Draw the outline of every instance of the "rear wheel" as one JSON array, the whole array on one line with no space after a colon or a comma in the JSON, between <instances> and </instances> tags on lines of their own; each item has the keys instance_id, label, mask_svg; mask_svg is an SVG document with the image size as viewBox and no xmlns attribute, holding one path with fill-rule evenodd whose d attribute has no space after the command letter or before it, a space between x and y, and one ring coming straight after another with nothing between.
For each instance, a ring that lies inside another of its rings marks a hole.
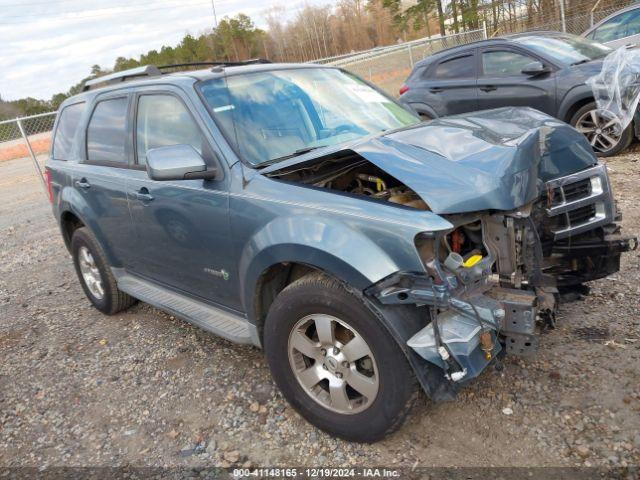
<instances>
[{"instance_id":1,"label":"rear wheel","mask_svg":"<svg viewBox=\"0 0 640 480\"><path fill-rule=\"evenodd\" d=\"M595 102L591 102L578 110L573 116L570 122L579 132L584 134L587 139L598 156L605 157L617 155L629 146L633 138L633 125L629 124L624 130L618 119L612 114L606 111L598 110L597 106Z\"/></svg>"},{"instance_id":2,"label":"rear wheel","mask_svg":"<svg viewBox=\"0 0 640 480\"><path fill-rule=\"evenodd\" d=\"M320 274L310 274L291 284L282 291L271 306L265 325L264 342L267 359L274 379L289 403L312 424L332 434L352 441L369 442L378 440L400 427L418 394L417 383L404 354L373 312L357 294L350 291L338 281Z\"/></svg>"},{"instance_id":3,"label":"rear wheel","mask_svg":"<svg viewBox=\"0 0 640 480\"><path fill-rule=\"evenodd\" d=\"M99 311L109 315L114 314L131 306L137 300L118 289L116 281L110 269L105 255L98 242L93 235L85 226L74 231L71 242L71 248L75 269L86 296Z\"/></svg>"}]
</instances>

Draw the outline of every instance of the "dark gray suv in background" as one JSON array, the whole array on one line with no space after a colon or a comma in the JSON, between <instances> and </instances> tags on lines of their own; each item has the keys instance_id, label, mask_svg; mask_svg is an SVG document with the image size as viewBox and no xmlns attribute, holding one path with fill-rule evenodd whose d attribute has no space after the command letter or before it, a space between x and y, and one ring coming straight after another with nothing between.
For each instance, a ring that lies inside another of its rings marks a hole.
<instances>
[{"instance_id":1,"label":"dark gray suv in background","mask_svg":"<svg viewBox=\"0 0 640 480\"><path fill-rule=\"evenodd\" d=\"M594 41L558 32L534 32L486 40L446 50L418 62L400 91L400 101L424 118L433 118L472 111L509 106L529 106L569 123L585 135L598 156L613 156L628 147L633 138L635 121L624 130L618 122L604 112L598 111L590 87L584 83L590 77L600 72L603 58L610 52L610 48Z\"/></svg>"}]
</instances>

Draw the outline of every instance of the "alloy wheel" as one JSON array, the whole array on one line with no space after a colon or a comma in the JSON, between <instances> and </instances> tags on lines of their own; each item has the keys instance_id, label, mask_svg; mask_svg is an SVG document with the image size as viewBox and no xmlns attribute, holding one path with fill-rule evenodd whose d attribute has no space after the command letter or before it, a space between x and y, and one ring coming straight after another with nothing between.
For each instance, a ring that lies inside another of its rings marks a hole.
<instances>
[{"instance_id":1,"label":"alloy wheel","mask_svg":"<svg viewBox=\"0 0 640 480\"><path fill-rule=\"evenodd\" d=\"M84 281L89 291L96 299L101 300L104 296L104 290L100 273L93 256L86 246L81 246L78 251L78 257L80 270Z\"/></svg>"},{"instance_id":2,"label":"alloy wheel","mask_svg":"<svg viewBox=\"0 0 640 480\"><path fill-rule=\"evenodd\" d=\"M580 133L584 134L591 145L597 151L603 153L613 149L617 146L621 139L623 133L623 129L619 120L612 113L602 110L590 110L582 115L577 121L575 127Z\"/></svg>"},{"instance_id":3,"label":"alloy wheel","mask_svg":"<svg viewBox=\"0 0 640 480\"><path fill-rule=\"evenodd\" d=\"M355 414L367 409L377 397L379 386L379 378L376 361L370 348L362 336L352 327L342 320L327 314L307 315L297 322L290 333L288 343L289 361L293 372L297 380L306 393L315 401L327 409L342 414Z\"/></svg>"}]
</instances>

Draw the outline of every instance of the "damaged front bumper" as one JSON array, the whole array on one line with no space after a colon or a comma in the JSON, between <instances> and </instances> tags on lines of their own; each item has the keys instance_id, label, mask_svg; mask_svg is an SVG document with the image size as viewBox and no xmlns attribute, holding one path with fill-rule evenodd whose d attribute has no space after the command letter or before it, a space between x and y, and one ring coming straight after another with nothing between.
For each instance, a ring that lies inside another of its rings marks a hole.
<instances>
[{"instance_id":1,"label":"damaged front bumper","mask_svg":"<svg viewBox=\"0 0 640 480\"><path fill-rule=\"evenodd\" d=\"M536 294L532 292L502 287L490 280L491 269L494 261L488 256L466 272L466 278L444 274L443 282L434 281L434 276L422 274L401 272L393 275L370 288L367 293L384 305L408 305L426 306L425 314L430 315L430 322L407 341L407 345L425 360L443 369L446 377L455 382L461 382L473 379L501 352L503 342L508 353L526 355L535 351L538 345L536 320L545 307Z\"/></svg>"}]
</instances>

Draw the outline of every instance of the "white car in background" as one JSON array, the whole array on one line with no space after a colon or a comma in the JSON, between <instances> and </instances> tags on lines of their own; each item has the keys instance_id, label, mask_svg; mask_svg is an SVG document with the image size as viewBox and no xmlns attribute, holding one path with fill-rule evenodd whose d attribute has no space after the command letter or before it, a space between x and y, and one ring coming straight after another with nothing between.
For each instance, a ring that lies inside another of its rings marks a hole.
<instances>
[{"instance_id":1,"label":"white car in background","mask_svg":"<svg viewBox=\"0 0 640 480\"><path fill-rule=\"evenodd\" d=\"M616 48L627 45L636 45L640 44L640 4L635 4L618 11L607 17L583 33L582 36L602 43L612 48Z\"/></svg>"}]
</instances>

